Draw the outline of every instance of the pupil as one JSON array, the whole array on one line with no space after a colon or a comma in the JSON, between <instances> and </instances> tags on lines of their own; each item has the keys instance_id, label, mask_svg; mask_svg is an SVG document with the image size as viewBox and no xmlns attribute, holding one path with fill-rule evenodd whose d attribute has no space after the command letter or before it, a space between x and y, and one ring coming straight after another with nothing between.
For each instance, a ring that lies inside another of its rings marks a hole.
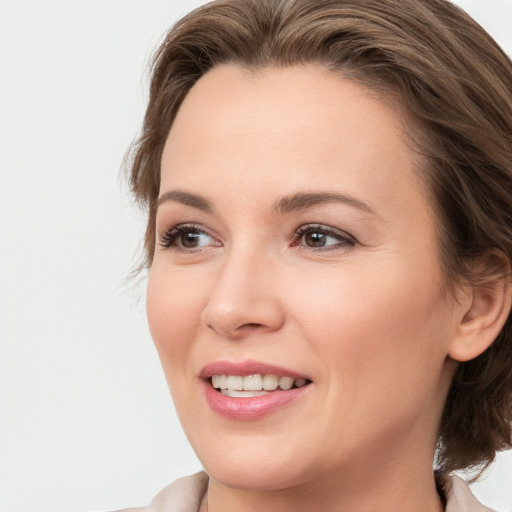
<instances>
[{"instance_id":1,"label":"pupil","mask_svg":"<svg viewBox=\"0 0 512 512\"><path fill-rule=\"evenodd\" d=\"M324 246L325 242L325 236L323 233L315 232L311 232L306 235L306 241L307 245L315 247Z\"/></svg>"},{"instance_id":2,"label":"pupil","mask_svg":"<svg viewBox=\"0 0 512 512\"><path fill-rule=\"evenodd\" d=\"M182 234L182 243L184 247L190 248L197 247L199 240L199 235L200 234L190 232Z\"/></svg>"}]
</instances>

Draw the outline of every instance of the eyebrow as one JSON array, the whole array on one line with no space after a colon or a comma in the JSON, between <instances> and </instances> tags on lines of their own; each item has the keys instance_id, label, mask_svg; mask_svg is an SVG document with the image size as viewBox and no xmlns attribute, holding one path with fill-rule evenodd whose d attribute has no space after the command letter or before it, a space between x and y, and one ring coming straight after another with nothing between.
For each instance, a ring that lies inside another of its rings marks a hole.
<instances>
[{"instance_id":1,"label":"eyebrow","mask_svg":"<svg viewBox=\"0 0 512 512\"><path fill-rule=\"evenodd\" d=\"M157 208L163 203L169 201L173 201L195 208L202 210L209 213L213 212L214 210L212 203L208 200L202 196L186 192L179 190L173 190L163 193L158 199L157 204Z\"/></svg>"},{"instance_id":2,"label":"eyebrow","mask_svg":"<svg viewBox=\"0 0 512 512\"><path fill-rule=\"evenodd\" d=\"M355 198L345 194L329 192L312 192L308 193L300 192L289 196L285 196L276 201L273 208L275 212L281 213L285 213L294 211L307 209L314 206L326 203L341 203L361 210L374 215L378 215L369 205Z\"/></svg>"},{"instance_id":3,"label":"eyebrow","mask_svg":"<svg viewBox=\"0 0 512 512\"><path fill-rule=\"evenodd\" d=\"M286 213L310 208L321 204L330 203L341 203L361 210L374 215L378 214L365 203L348 195L344 194L329 192L300 192L289 196L282 197L275 202L273 206L273 211L277 213ZM157 208L163 203L169 201L173 201L211 213L215 210L210 201L202 196L195 194L179 190L172 190L162 194L158 199L157 204Z\"/></svg>"}]
</instances>

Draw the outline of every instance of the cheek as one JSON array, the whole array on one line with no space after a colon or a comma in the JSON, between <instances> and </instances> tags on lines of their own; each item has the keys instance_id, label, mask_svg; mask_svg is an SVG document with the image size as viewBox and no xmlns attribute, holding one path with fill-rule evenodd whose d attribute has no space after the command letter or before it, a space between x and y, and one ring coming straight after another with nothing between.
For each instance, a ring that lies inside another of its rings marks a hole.
<instances>
[{"instance_id":1,"label":"cheek","mask_svg":"<svg viewBox=\"0 0 512 512\"><path fill-rule=\"evenodd\" d=\"M353 273L326 282L322 292L297 305L297 314L302 317L302 337L307 340L311 358L321 362L323 367L317 383L326 398L324 409L327 427L323 435L328 436L330 431L337 430L344 432L343 441L332 451L341 457L344 450L362 446L377 439L384 443L396 441L396 437L404 436L413 429L431 428L438 415L437 405L442 399L442 375L446 356L445 341L448 332L442 296L432 280L398 271L393 273L391 266L384 272L367 279Z\"/></svg>"},{"instance_id":2,"label":"cheek","mask_svg":"<svg viewBox=\"0 0 512 512\"><path fill-rule=\"evenodd\" d=\"M197 331L202 308L202 299L197 287L192 285L190 280L185 276L181 277L176 271L166 271L159 262L155 262L150 271L147 290L147 313L149 326L152 337L159 354L166 373L170 364L178 366L183 364L190 349L191 343Z\"/></svg>"},{"instance_id":3,"label":"cheek","mask_svg":"<svg viewBox=\"0 0 512 512\"><path fill-rule=\"evenodd\" d=\"M355 268L330 274L330 279L322 280L325 284L312 295L295 302L296 318L302 318L301 324L305 338L310 340L312 349L320 355L326 366L340 368L339 372L325 372L326 375L339 376L340 386L353 388L355 382L374 382L379 379L383 385L395 386L396 382L409 380L418 383L428 377L431 382L437 377L445 357L445 342L449 334L445 320L447 311L442 290L431 269L428 273L418 272L417 268L408 269L406 263L395 265L381 265L379 272L374 271L361 273ZM299 297L300 293L297 289L292 296Z\"/></svg>"}]
</instances>

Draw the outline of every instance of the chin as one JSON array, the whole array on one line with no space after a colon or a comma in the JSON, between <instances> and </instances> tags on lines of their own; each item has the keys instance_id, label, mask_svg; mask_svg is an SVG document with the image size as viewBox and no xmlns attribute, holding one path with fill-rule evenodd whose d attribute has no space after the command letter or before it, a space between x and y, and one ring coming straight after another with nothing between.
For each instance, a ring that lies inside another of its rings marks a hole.
<instances>
[{"instance_id":1,"label":"chin","mask_svg":"<svg viewBox=\"0 0 512 512\"><path fill-rule=\"evenodd\" d=\"M288 489L307 484L313 476L322 473L321 469L314 460L308 460L304 453L304 445L293 443L287 447L283 439L278 440L266 438L258 440L258 435L239 438L232 436L219 443L218 439L214 449L215 442L208 445L205 441L201 446L193 446L205 470L210 477L224 486L234 489L252 491L278 491Z\"/></svg>"},{"instance_id":2,"label":"chin","mask_svg":"<svg viewBox=\"0 0 512 512\"><path fill-rule=\"evenodd\" d=\"M205 469L209 476L224 486L234 489L250 491L277 491L291 488L304 483L306 479L301 477L295 470L291 472L290 468L284 468L280 465L265 464L259 463L253 464L249 461L241 462L234 464L223 461L219 465L218 461L211 464L206 464Z\"/></svg>"}]
</instances>

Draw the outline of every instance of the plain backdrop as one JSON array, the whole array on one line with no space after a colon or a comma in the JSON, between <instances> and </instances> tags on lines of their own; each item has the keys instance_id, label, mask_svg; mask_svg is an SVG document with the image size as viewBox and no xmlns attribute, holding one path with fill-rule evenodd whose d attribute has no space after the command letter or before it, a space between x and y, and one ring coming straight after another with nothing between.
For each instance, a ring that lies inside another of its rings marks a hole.
<instances>
[{"instance_id":1,"label":"plain backdrop","mask_svg":"<svg viewBox=\"0 0 512 512\"><path fill-rule=\"evenodd\" d=\"M140 128L147 88L146 68L149 57L167 29L182 15L203 2L187 0L0 0L0 512L57 512L105 510L145 505L161 488L174 479L201 468L179 426L145 321L144 282L127 284L127 279L137 260L143 226L143 216L132 203L119 172L125 150ZM460 4L491 32L510 55L512 51L512 0L460 0ZM512 511L512 455L502 455L486 479L473 487L481 500L501 511Z\"/></svg>"}]
</instances>

